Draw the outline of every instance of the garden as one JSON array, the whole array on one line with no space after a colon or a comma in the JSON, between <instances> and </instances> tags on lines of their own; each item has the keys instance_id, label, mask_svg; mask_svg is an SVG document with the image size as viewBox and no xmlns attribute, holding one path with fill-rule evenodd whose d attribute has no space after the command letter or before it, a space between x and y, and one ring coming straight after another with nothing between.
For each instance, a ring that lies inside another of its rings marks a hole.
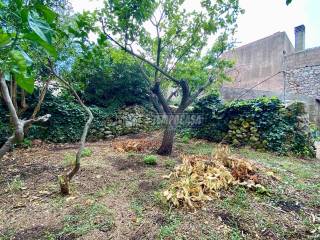
<instances>
[{"instance_id":1,"label":"garden","mask_svg":"<svg viewBox=\"0 0 320 240\"><path fill-rule=\"evenodd\" d=\"M320 134L318 128L309 122L304 103L295 102L285 105L276 97L263 97L247 100L223 101L219 93L222 84L232 80L228 73L235 63L223 58L223 53L233 48L238 16L243 13L238 1L201 1L201 10L187 11L181 1L166 0L162 1L140 0L125 1L106 0L103 8L90 12L74 13L68 0L50 1L0 0L0 211L0 239L249 239L320 239L320 162L316 157L315 142Z\"/></svg>"}]
</instances>

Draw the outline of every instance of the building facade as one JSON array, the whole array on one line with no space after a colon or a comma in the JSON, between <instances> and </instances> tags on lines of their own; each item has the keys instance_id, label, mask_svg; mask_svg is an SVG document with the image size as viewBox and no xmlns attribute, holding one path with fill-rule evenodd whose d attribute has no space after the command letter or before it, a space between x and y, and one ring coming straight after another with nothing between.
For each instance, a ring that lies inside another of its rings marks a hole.
<instances>
[{"instance_id":1,"label":"building facade","mask_svg":"<svg viewBox=\"0 0 320 240\"><path fill-rule=\"evenodd\" d=\"M285 32L278 32L270 36L237 48L224 54L224 58L235 60L235 66L230 75L233 79L233 82L224 84L221 90L222 96L224 100L247 99L263 96L277 96L285 103L289 103L293 101L301 101L305 102L310 116L310 120L320 125L320 51L320 47L309 49L305 49L305 27L302 25L295 28L295 45L294 47Z\"/></svg>"}]
</instances>

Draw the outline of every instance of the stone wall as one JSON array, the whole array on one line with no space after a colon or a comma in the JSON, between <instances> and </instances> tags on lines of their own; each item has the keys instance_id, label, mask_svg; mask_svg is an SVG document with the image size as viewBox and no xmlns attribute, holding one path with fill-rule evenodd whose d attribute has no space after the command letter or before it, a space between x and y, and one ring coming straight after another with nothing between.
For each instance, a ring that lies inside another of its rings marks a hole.
<instances>
[{"instance_id":1,"label":"stone wall","mask_svg":"<svg viewBox=\"0 0 320 240\"><path fill-rule=\"evenodd\" d=\"M310 49L286 56L284 60L285 81L286 87L286 94L299 94L306 95L312 97L318 98L320 95L320 47L316 48Z\"/></svg>"},{"instance_id":2,"label":"stone wall","mask_svg":"<svg viewBox=\"0 0 320 240\"><path fill-rule=\"evenodd\" d=\"M111 139L117 136L148 131L158 128L158 124L155 120L156 113L141 106L136 105L136 106L127 107L118 111L114 117L107 119L103 128L99 129L92 129L90 132L89 139L92 140L107 139Z\"/></svg>"},{"instance_id":3,"label":"stone wall","mask_svg":"<svg viewBox=\"0 0 320 240\"><path fill-rule=\"evenodd\" d=\"M289 94L299 94L311 96L316 97L320 97L320 65L316 66L309 66L293 69L287 70L285 74L286 78L286 93Z\"/></svg>"},{"instance_id":4,"label":"stone wall","mask_svg":"<svg viewBox=\"0 0 320 240\"><path fill-rule=\"evenodd\" d=\"M293 46L285 33L280 32L238 48L225 54L226 58L237 60L235 67L238 71L237 74L233 74L234 82L230 84L226 84L222 87L221 91L223 99L227 100L255 98L261 96L275 96L281 99L284 103L288 104L293 101L302 101L306 103L311 122L316 122L320 127L320 105L317 99L320 99L320 47L294 52ZM272 75L279 72L276 76Z\"/></svg>"}]
</instances>

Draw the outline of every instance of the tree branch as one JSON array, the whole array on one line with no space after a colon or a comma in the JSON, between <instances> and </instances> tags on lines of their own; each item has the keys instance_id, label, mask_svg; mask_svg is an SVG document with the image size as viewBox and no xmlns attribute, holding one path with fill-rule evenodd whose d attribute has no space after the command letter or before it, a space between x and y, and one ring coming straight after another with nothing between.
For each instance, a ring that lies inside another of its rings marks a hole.
<instances>
[{"instance_id":1,"label":"tree branch","mask_svg":"<svg viewBox=\"0 0 320 240\"><path fill-rule=\"evenodd\" d=\"M105 27L103 20L101 20L102 28L103 32L109 40L110 40L118 46L123 50L128 53L146 63L151 66L157 70L165 76L170 80L178 84L178 83L180 81L173 77L155 64L141 56L142 55L137 54L133 51L129 49L128 49L116 40L110 35L106 32Z\"/></svg>"}]
</instances>

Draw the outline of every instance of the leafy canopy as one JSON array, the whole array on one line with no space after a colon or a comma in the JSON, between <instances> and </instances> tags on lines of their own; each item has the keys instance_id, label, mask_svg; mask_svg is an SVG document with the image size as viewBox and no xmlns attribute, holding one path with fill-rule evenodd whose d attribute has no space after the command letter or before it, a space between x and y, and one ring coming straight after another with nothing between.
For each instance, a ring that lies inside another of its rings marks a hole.
<instances>
[{"instance_id":1,"label":"leafy canopy","mask_svg":"<svg viewBox=\"0 0 320 240\"><path fill-rule=\"evenodd\" d=\"M120 47L137 52L144 58L163 70L167 75L149 74L149 80L154 81L161 81L164 86L163 80L166 80L169 75L176 79L182 79L187 80L193 90L203 85L211 75L215 76L217 82L228 79L224 73L225 68L230 67L230 63L220 58L222 52L230 47L229 40L236 27L236 21L237 17L241 11L238 0L222 0L214 1L204 0L200 1L201 7L197 10L187 10L184 0L125 1L121 0L107 0L102 10L95 13L95 16L102 26L100 33L100 38L107 38L114 41ZM148 65L147 73L156 70Z\"/></svg>"},{"instance_id":2,"label":"leafy canopy","mask_svg":"<svg viewBox=\"0 0 320 240\"><path fill-rule=\"evenodd\" d=\"M8 81L12 75L20 87L30 93L34 90L34 78L31 67L33 63L30 52L38 50L41 48L51 57L57 57L57 53L53 45L56 25L57 13L49 7L53 1L47 1L47 5L40 0L25 1L21 0L0 0L0 72L2 76L4 73Z\"/></svg>"}]
</instances>

